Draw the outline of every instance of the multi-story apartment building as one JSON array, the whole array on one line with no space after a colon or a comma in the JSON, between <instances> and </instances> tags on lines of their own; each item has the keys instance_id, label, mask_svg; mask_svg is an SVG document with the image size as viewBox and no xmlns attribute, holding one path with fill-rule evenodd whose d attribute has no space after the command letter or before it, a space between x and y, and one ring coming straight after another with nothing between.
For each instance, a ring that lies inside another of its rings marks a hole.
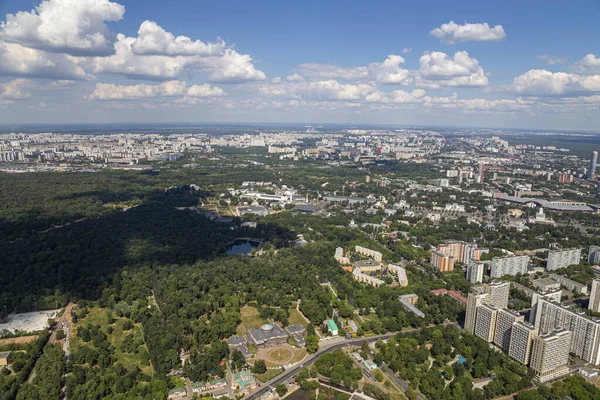
<instances>
[{"instance_id":1,"label":"multi-story apartment building","mask_svg":"<svg viewBox=\"0 0 600 400\"><path fill-rule=\"evenodd\" d=\"M334 257L337 262L343 265L347 265L350 264L350 260L349 258L344 256L344 252L343 248L339 247L337 247L335 251L335 255Z\"/></svg>"},{"instance_id":2,"label":"multi-story apartment building","mask_svg":"<svg viewBox=\"0 0 600 400\"><path fill-rule=\"evenodd\" d=\"M570 346L570 352L582 359L595 365L600 364L600 319L591 318L582 311L567 307L555 302L541 298L537 301L535 325L541 334L546 334L560 330L567 330L572 333Z\"/></svg>"},{"instance_id":3,"label":"multi-story apartment building","mask_svg":"<svg viewBox=\"0 0 600 400\"><path fill-rule=\"evenodd\" d=\"M477 312L475 324L475 329L474 334L488 342L492 342L494 338L497 316L499 309L492 305L487 303L483 303L477 308Z\"/></svg>"},{"instance_id":4,"label":"multi-story apartment building","mask_svg":"<svg viewBox=\"0 0 600 400\"><path fill-rule=\"evenodd\" d=\"M454 267L454 263L459 262L465 264L472 260L480 261L481 254L488 250L486 249L478 248L477 244L468 243L460 241L456 241L438 245L436 249L432 251L430 262L431 264L441 271L452 271Z\"/></svg>"},{"instance_id":5,"label":"multi-story apartment building","mask_svg":"<svg viewBox=\"0 0 600 400\"><path fill-rule=\"evenodd\" d=\"M524 316L502 307L497 313L494 336L493 343L500 347L504 352L508 353L510 344L513 327L515 323L524 321Z\"/></svg>"},{"instance_id":6,"label":"multi-story apartment building","mask_svg":"<svg viewBox=\"0 0 600 400\"><path fill-rule=\"evenodd\" d=\"M544 382L567 374L569 370L567 366L569 355L569 344L571 340L572 333L567 330L563 330L535 337L533 341L531 356L530 367L534 370L539 381Z\"/></svg>"},{"instance_id":7,"label":"multi-story apartment building","mask_svg":"<svg viewBox=\"0 0 600 400\"><path fill-rule=\"evenodd\" d=\"M382 262L382 253L374 250L372 250L358 245L354 247L356 252L365 256L370 257L379 262Z\"/></svg>"},{"instance_id":8,"label":"multi-story apartment building","mask_svg":"<svg viewBox=\"0 0 600 400\"><path fill-rule=\"evenodd\" d=\"M557 250L550 250L548 254L546 270L550 271L555 270L567 267L571 265L575 265L580 263L581 259L582 248L574 248L573 249Z\"/></svg>"},{"instance_id":9,"label":"multi-story apartment building","mask_svg":"<svg viewBox=\"0 0 600 400\"><path fill-rule=\"evenodd\" d=\"M454 257L446 255L436 250L432 250L430 258L430 264L440 271L445 272L454 270L454 265L456 261Z\"/></svg>"},{"instance_id":10,"label":"multi-story apartment building","mask_svg":"<svg viewBox=\"0 0 600 400\"><path fill-rule=\"evenodd\" d=\"M592 286L590 299L588 304L588 308L593 311L598 312L600 312L600 280L595 278L592 282Z\"/></svg>"},{"instance_id":11,"label":"multi-story apartment building","mask_svg":"<svg viewBox=\"0 0 600 400\"><path fill-rule=\"evenodd\" d=\"M588 255L588 262L591 264L595 265L599 265L600 263L600 246L590 246L589 252Z\"/></svg>"},{"instance_id":12,"label":"multi-story apartment building","mask_svg":"<svg viewBox=\"0 0 600 400\"><path fill-rule=\"evenodd\" d=\"M522 364L528 365L530 361L530 357L533 340L538 335L538 330L532 325L523 321L519 321L514 324L512 328L508 353L510 357L511 357Z\"/></svg>"},{"instance_id":13,"label":"multi-story apartment building","mask_svg":"<svg viewBox=\"0 0 600 400\"><path fill-rule=\"evenodd\" d=\"M389 274L389 271L395 272L400 286L407 286L408 284L408 280L405 268L392 264L388 264L387 269Z\"/></svg>"},{"instance_id":14,"label":"multi-story apartment building","mask_svg":"<svg viewBox=\"0 0 600 400\"><path fill-rule=\"evenodd\" d=\"M484 292L482 288L474 288L474 292L468 294L467 306L466 310L465 323L464 329L469 332L473 334L475 333L475 326L478 308L488 300L489 294Z\"/></svg>"},{"instance_id":15,"label":"multi-story apartment building","mask_svg":"<svg viewBox=\"0 0 600 400\"><path fill-rule=\"evenodd\" d=\"M492 260L491 272L490 273L491 278L498 278L507 275L517 275L518 273L525 274L527 273L527 268L530 260L528 256L522 255L510 255L512 256L500 257L494 257Z\"/></svg>"},{"instance_id":16,"label":"multi-story apartment building","mask_svg":"<svg viewBox=\"0 0 600 400\"><path fill-rule=\"evenodd\" d=\"M568 290L576 293L583 294L587 294L588 288L586 284L582 284L578 282L572 280L562 275L554 274L549 274L549 277L559 283Z\"/></svg>"},{"instance_id":17,"label":"multi-story apartment building","mask_svg":"<svg viewBox=\"0 0 600 400\"><path fill-rule=\"evenodd\" d=\"M542 298L547 300L557 302L555 303L560 303L562 294L562 290L553 290L542 292L543 291L537 292L533 292L531 295L532 300L531 305L531 309L529 317L529 323L535 325L535 321L537 312L538 300Z\"/></svg>"},{"instance_id":18,"label":"multi-story apartment building","mask_svg":"<svg viewBox=\"0 0 600 400\"><path fill-rule=\"evenodd\" d=\"M469 263L467 267L466 279L472 283L481 283L483 280L483 276L485 267L484 263L472 260Z\"/></svg>"},{"instance_id":19,"label":"multi-story apartment building","mask_svg":"<svg viewBox=\"0 0 600 400\"><path fill-rule=\"evenodd\" d=\"M510 291L510 282L500 281L492 281L491 283L484 285L484 291L489 294L488 302L492 305L498 308L507 308L508 304L508 300Z\"/></svg>"}]
</instances>

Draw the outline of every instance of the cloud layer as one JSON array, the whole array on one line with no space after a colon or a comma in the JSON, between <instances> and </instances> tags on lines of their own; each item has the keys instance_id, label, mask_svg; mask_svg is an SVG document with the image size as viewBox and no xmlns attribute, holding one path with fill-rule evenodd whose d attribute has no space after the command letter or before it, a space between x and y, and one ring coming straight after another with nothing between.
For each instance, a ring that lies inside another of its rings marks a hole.
<instances>
[{"instance_id":1,"label":"cloud layer","mask_svg":"<svg viewBox=\"0 0 600 400\"><path fill-rule=\"evenodd\" d=\"M452 44L460 42L471 41L478 41L482 42L495 41L499 41L505 38L506 34L501 24L491 27L487 23L466 23L462 25L456 24L453 20L448 23L443 24L438 28L433 29L430 34L443 42Z\"/></svg>"}]
</instances>

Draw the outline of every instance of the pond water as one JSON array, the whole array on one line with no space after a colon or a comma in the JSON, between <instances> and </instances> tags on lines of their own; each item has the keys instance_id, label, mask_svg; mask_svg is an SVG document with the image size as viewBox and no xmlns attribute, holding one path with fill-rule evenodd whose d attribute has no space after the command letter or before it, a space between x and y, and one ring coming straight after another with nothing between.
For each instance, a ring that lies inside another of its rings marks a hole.
<instances>
[{"instance_id":1,"label":"pond water","mask_svg":"<svg viewBox=\"0 0 600 400\"><path fill-rule=\"evenodd\" d=\"M227 255L239 255L237 254L247 255L251 252L253 248L259 248L260 242L252 240L242 239L238 239L233 242L228 248L226 252Z\"/></svg>"}]
</instances>

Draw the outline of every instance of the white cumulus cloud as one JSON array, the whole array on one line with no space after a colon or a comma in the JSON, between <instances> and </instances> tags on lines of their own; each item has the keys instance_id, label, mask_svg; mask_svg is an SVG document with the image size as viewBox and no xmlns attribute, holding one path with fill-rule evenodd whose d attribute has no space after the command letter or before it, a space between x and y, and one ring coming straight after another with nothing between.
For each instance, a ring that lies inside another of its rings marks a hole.
<instances>
[{"instance_id":1,"label":"white cumulus cloud","mask_svg":"<svg viewBox=\"0 0 600 400\"><path fill-rule=\"evenodd\" d=\"M586 55L583 59L574 64L573 69L576 72L587 75L592 74L600 74L600 57L590 53Z\"/></svg>"},{"instance_id":2,"label":"white cumulus cloud","mask_svg":"<svg viewBox=\"0 0 600 400\"><path fill-rule=\"evenodd\" d=\"M500 41L506 37L506 34L501 24L490 28L489 23L466 23L462 25L456 24L453 20L448 23L443 24L438 28L433 29L430 34L444 42L452 44L454 43L468 41Z\"/></svg>"},{"instance_id":3,"label":"white cumulus cloud","mask_svg":"<svg viewBox=\"0 0 600 400\"><path fill-rule=\"evenodd\" d=\"M146 20L140 26L136 40L132 44L132 49L135 54L142 55L157 55L180 56L211 56L223 54L226 48L226 44L222 39L215 43L205 43L200 40L193 41L189 37L183 36L179 36L175 37L172 33L165 30L153 21Z\"/></svg>"},{"instance_id":4,"label":"white cumulus cloud","mask_svg":"<svg viewBox=\"0 0 600 400\"><path fill-rule=\"evenodd\" d=\"M419 75L416 82L418 86L436 88L445 86L456 87L477 87L486 86L488 82L487 78L477 59L471 58L466 51L458 51L452 57L442 52L434 52L423 55L419 61L420 66L419 71Z\"/></svg>"},{"instance_id":5,"label":"white cumulus cloud","mask_svg":"<svg viewBox=\"0 0 600 400\"><path fill-rule=\"evenodd\" d=\"M69 55L50 53L35 49L25 47L19 44L2 42L0 40L0 75L56 79L75 80L92 79L91 75L87 73L83 67L80 59Z\"/></svg>"},{"instance_id":6,"label":"white cumulus cloud","mask_svg":"<svg viewBox=\"0 0 600 400\"><path fill-rule=\"evenodd\" d=\"M124 16L125 7L117 3L106 0L44 0L30 12L22 11L15 14L6 14L6 20L0 24L0 40L11 43L20 44L29 48L78 56L89 55L107 55L114 52L113 48L114 36L105 25L105 21L118 21Z\"/></svg>"},{"instance_id":7,"label":"white cumulus cloud","mask_svg":"<svg viewBox=\"0 0 600 400\"><path fill-rule=\"evenodd\" d=\"M405 59L398 55L389 55L385 61L381 63L371 63L368 67L369 76L377 82L388 84L407 84L411 82L409 78L409 71L401 67L401 64L405 63Z\"/></svg>"},{"instance_id":8,"label":"white cumulus cloud","mask_svg":"<svg viewBox=\"0 0 600 400\"><path fill-rule=\"evenodd\" d=\"M533 69L513 79L513 88L515 92L522 95L535 96L575 96L600 91L600 75L593 75L589 76L559 72L555 73L545 70L535 70Z\"/></svg>"}]
</instances>

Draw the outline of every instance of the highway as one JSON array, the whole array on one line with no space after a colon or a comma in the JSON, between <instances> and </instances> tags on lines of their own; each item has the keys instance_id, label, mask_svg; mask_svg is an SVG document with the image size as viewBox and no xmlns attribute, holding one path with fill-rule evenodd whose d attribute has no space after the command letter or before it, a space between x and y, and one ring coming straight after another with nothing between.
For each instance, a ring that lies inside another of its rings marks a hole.
<instances>
[{"instance_id":1,"label":"highway","mask_svg":"<svg viewBox=\"0 0 600 400\"><path fill-rule=\"evenodd\" d=\"M247 397L247 400L255 400L257 399L271 389L274 389L276 385L294 376L300 368L310 365L320 356L325 353L350 345L361 345L364 341L373 342L382 339L388 339L394 336L396 332L364 338L351 339L349 340L345 339L337 340L332 338L331 343L324 343L315 354L312 355L301 364L290 368L280 375L265 383L259 390Z\"/></svg>"}]
</instances>

